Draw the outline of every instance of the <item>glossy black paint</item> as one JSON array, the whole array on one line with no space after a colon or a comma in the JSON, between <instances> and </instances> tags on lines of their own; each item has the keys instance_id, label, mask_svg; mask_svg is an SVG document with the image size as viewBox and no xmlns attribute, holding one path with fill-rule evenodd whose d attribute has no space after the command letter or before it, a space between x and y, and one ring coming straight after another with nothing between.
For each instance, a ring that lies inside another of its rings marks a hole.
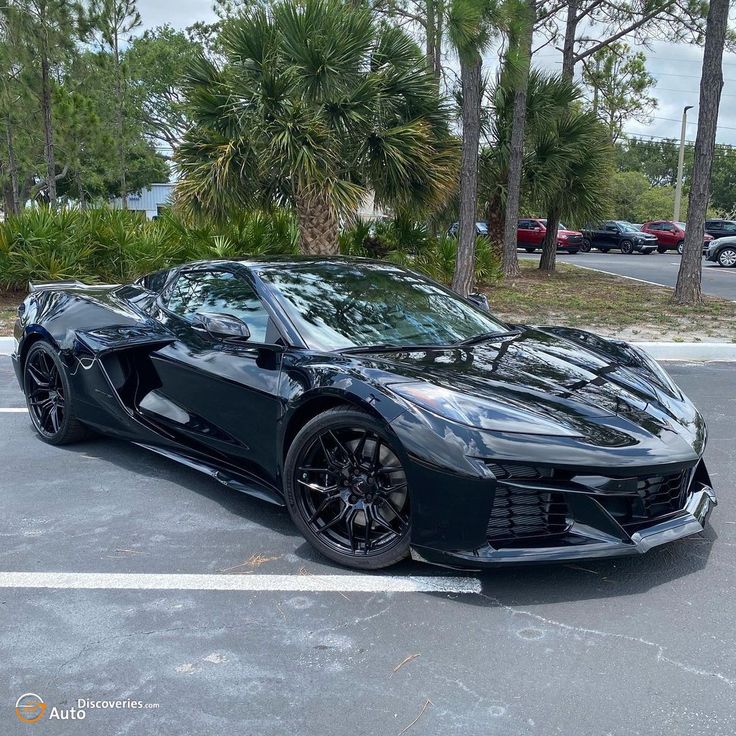
<instances>
[{"instance_id":1,"label":"glossy black paint","mask_svg":"<svg viewBox=\"0 0 736 736\"><path fill-rule=\"evenodd\" d=\"M13 360L20 381L25 355L34 340L45 339L58 350L78 402L78 419L104 433L126 439L200 469L231 487L281 504L284 461L290 440L307 420L332 405L347 404L361 408L383 421L406 473L410 488L412 553L421 560L462 567L640 553L655 545L702 530L715 499L702 459L707 434L703 419L687 398L630 346L574 329L518 327L516 332L472 346L377 353L319 352L308 349L286 316L278 297L258 277L260 262L221 261L186 267L230 271L254 287L272 322L270 343L220 339L167 311L160 298L178 271L158 273L127 286L47 285L32 292L19 311ZM487 527L500 486L510 498L535 496L543 513L552 498L570 518L562 534L521 537L511 545L492 545ZM676 507L645 521L631 516L642 493L636 479L682 477L682 495ZM462 401L462 417L449 416L410 394L424 387ZM504 467L518 470L534 477L519 480L498 475ZM618 498L627 504L629 517L616 510ZM371 261L353 261L370 274ZM293 262L284 258L277 266L288 270Z\"/></svg>"}]
</instances>

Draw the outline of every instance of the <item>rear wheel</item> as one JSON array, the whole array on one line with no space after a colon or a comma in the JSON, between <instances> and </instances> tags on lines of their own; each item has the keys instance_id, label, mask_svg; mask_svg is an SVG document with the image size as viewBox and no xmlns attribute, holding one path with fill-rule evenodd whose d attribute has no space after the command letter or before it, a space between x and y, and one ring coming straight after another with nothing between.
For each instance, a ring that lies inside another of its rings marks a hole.
<instances>
[{"instance_id":1,"label":"rear wheel","mask_svg":"<svg viewBox=\"0 0 736 736\"><path fill-rule=\"evenodd\" d=\"M584 238L582 242L581 249L582 252L586 253L590 252L591 248L591 242L588 238Z\"/></svg>"},{"instance_id":2,"label":"rear wheel","mask_svg":"<svg viewBox=\"0 0 736 736\"><path fill-rule=\"evenodd\" d=\"M732 247L725 247L718 255L718 263L723 267L736 267L736 249Z\"/></svg>"},{"instance_id":3,"label":"rear wheel","mask_svg":"<svg viewBox=\"0 0 736 736\"><path fill-rule=\"evenodd\" d=\"M682 255L684 247L684 241L679 241L676 248L678 254Z\"/></svg>"},{"instance_id":4,"label":"rear wheel","mask_svg":"<svg viewBox=\"0 0 736 736\"><path fill-rule=\"evenodd\" d=\"M37 342L30 348L24 364L24 391L30 418L37 433L45 442L55 445L69 444L83 439L88 432L75 416L73 397L63 365L55 350L46 342Z\"/></svg>"},{"instance_id":5,"label":"rear wheel","mask_svg":"<svg viewBox=\"0 0 736 736\"><path fill-rule=\"evenodd\" d=\"M631 254L633 251L633 243L628 240L623 240L620 244L620 249L623 254Z\"/></svg>"},{"instance_id":6,"label":"rear wheel","mask_svg":"<svg viewBox=\"0 0 736 736\"><path fill-rule=\"evenodd\" d=\"M409 494L405 472L390 438L379 421L364 412L342 407L327 411L311 420L299 431L288 451L285 468L285 492L287 508L294 522L308 541L325 556L341 564L362 569L376 569L389 566L403 559L408 553L410 537Z\"/></svg>"}]
</instances>

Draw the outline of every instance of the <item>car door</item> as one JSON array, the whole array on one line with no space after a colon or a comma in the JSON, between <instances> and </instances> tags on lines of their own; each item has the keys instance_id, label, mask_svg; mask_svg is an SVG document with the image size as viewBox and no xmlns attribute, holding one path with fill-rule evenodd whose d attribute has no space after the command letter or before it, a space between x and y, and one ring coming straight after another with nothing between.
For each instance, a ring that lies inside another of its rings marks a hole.
<instances>
[{"instance_id":1,"label":"car door","mask_svg":"<svg viewBox=\"0 0 736 736\"><path fill-rule=\"evenodd\" d=\"M715 239L722 237L726 234L723 231L723 222L718 220L710 220L705 222L705 232L711 235Z\"/></svg>"},{"instance_id":2,"label":"car door","mask_svg":"<svg viewBox=\"0 0 736 736\"><path fill-rule=\"evenodd\" d=\"M159 318L178 340L154 354L151 359L161 383L160 393L163 401L169 401L181 410L186 425L178 428L186 441L230 456L249 472L271 482L276 479L276 454L274 450L277 423L281 410L278 388L284 342L272 316L245 275L228 269L208 268L182 270L163 292L159 300ZM229 314L240 319L248 326L251 336L246 340L229 340L211 335L200 325L197 314Z\"/></svg>"},{"instance_id":3,"label":"car door","mask_svg":"<svg viewBox=\"0 0 736 736\"><path fill-rule=\"evenodd\" d=\"M533 247L531 240L532 233L531 230L531 222L527 219L518 220L517 237L517 246L522 248L527 247Z\"/></svg>"},{"instance_id":4,"label":"car door","mask_svg":"<svg viewBox=\"0 0 736 736\"><path fill-rule=\"evenodd\" d=\"M660 231L658 234L658 241L669 248L673 248L676 247L678 240L678 230L672 223L661 223L660 227Z\"/></svg>"},{"instance_id":5,"label":"car door","mask_svg":"<svg viewBox=\"0 0 736 736\"><path fill-rule=\"evenodd\" d=\"M601 244L603 247L610 248L618 247L620 238L620 228L615 223L607 222L604 226L603 234L601 240Z\"/></svg>"}]
</instances>

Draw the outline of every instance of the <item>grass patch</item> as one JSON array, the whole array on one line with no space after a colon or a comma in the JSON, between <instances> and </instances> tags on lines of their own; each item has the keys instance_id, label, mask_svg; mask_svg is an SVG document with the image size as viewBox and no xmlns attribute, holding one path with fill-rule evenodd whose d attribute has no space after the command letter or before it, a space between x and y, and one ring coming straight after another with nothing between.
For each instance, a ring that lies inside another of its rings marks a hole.
<instances>
[{"instance_id":1,"label":"grass patch","mask_svg":"<svg viewBox=\"0 0 736 736\"><path fill-rule=\"evenodd\" d=\"M558 264L556 273L549 275L539 271L535 263L521 262L522 275L517 279L484 288L493 312L506 321L519 323L550 324L587 328L605 335L632 340L693 341L736 341L736 304L723 299L707 296L702 306L685 307L672 304L672 288L652 286L611 275L578 268L570 264Z\"/></svg>"}]
</instances>

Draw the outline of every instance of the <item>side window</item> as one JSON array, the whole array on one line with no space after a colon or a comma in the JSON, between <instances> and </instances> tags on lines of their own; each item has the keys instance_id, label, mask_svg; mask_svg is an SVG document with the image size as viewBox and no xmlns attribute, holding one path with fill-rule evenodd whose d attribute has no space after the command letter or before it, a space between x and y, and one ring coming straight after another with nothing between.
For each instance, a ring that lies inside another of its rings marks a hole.
<instances>
[{"instance_id":1,"label":"side window","mask_svg":"<svg viewBox=\"0 0 736 736\"><path fill-rule=\"evenodd\" d=\"M166 305L168 310L190 321L197 312L229 314L238 317L245 322L251 333L251 341L255 343L265 343L269 320L269 316L253 288L246 282L232 273L221 271L197 271L193 272L181 272L168 295Z\"/></svg>"},{"instance_id":2,"label":"side window","mask_svg":"<svg viewBox=\"0 0 736 736\"><path fill-rule=\"evenodd\" d=\"M731 233L736 233L736 224L732 223L723 223L722 229L726 232Z\"/></svg>"}]
</instances>

